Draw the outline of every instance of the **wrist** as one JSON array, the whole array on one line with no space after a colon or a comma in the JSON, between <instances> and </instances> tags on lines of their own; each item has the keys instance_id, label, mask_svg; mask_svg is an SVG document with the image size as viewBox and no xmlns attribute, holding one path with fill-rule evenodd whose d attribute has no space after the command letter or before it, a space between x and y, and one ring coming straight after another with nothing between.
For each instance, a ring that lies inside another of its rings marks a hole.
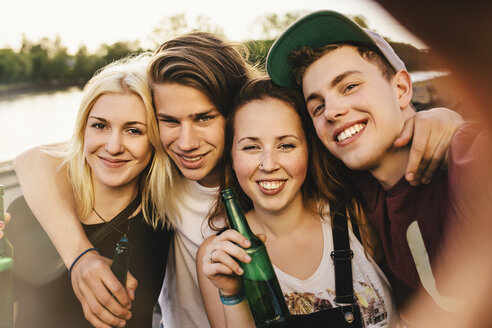
<instances>
[{"instance_id":1,"label":"wrist","mask_svg":"<svg viewBox=\"0 0 492 328\"><path fill-rule=\"evenodd\" d=\"M70 266L69 270L68 271L69 276L71 279L71 274L72 270L77 262L86 254L89 252L94 251L98 253L100 252L96 249L97 248L91 247L81 252L74 260Z\"/></svg>"},{"instance_id":2,"label":"wrist","mask_svg":"<svg viewBox=\"0 0 492 328\"><path fill-rule=\"evenodd\" d=\"M59 251L57 245L55 245L64 263L67 268L68 269L79 255L86 249L94 247L88 239L87 239L84 234L84 238L76 239L75 237L74 240L73 245L77 245L76 249L71 247L65 247L63 251Z\"/></svg>"},{"instance_id":3,"label":"wrist","mask_svg":"<svg viewBox=\"0 0 492 328\"><path fill-rule=\"evenodd\" d=\"M223 294L220 289L219 292L219 296L222 304L227 305L235 305L241 303L245 298L245 294L243 289L240 289L240 290L233 294Z\"/></svg>"}]
</instances>

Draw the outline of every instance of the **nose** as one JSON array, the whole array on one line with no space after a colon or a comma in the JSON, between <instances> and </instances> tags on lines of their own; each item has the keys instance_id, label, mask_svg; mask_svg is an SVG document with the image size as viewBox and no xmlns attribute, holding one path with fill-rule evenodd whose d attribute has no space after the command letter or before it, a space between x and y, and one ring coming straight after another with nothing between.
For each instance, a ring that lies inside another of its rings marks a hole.
<instances>
[{"instance_id":1,"label":"nose","mask_svg":"<svg viewBox=\"0 0 492 328\"><path fill-rule=\"evenodd\" d=\"M327 121L332 122L342 117L347 114L349 108L345 102L341 100L337 99L329 99L325 98L325 105L324 116Z\"/></svg>"},{"instance_id":2,"label":"nose","mask_svg":"<svg viewBox=\"0 0 492 328\"><path fill-rule=\"evenodd\" d=\"M108 138L105 145L105 150L110 154L116 154L124 152L124 148L123 143L121 138L122 138L121 134L116 131L112 131L108 136Z\"/></svg>"},{"instance_id":3,"label":"nose","mask_svg":"<svg viewBox=\"0 0 492 328\"><path fill-rule=\"evenodd\" d=\"M263 155L261 159L261 163L260 164L259 169L265 172L271 172L275 171L280 168L280 166L277 160L277 158L276 154L274 150L266 150Z\"/></svg>"},{"instance_id":4,"label":"nose","mask_svg":"<svg viewBox=\"0 0 492 328\"><path fill-rule=\"evenodd\" d=\"M180 129L178 137L177 144L180 150L185 151L191 151L198 148L200 143L199 137L198 136L194 128L189 124L182 124L181 128Z\"/></svg>"}]
</instances>

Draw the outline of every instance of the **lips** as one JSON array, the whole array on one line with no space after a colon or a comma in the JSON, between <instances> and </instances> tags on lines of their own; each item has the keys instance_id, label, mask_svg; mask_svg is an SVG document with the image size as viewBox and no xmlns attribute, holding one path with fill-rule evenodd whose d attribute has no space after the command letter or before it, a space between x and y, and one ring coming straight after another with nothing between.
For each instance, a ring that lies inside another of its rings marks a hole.
<instances>
[{"instance_id":1,"label":"lips","mask_svg":"<svg viewBox=\"0 0 492 328\"><path fill-rule=\"evenodd\" d=\"M114 159L102 157L99 157L101 161L106 167L111 168L118 168L124 166L130 160Z\"/></svg>"},{"instance_id":2,"label":"lips","mask_svg":"<svg viewBox=\"0 0 492 328\"><path fill-rule=\"evenodd\" d=\"M282 191L285 185L286 180L259 180L261 181L257 181L257 183L261 192L266 195L274 195Z\"/></svg>"},{"instance_id":3,"label":"lips","mask_svg":"<svg viewBox=\"0 0 492 328\"><path fill-rule=\"evenodd\" d=\"M189 155L180 154L175 152L176 157L182 167L189 169L197 169L201 167L204 164L207 153L205 154L191 156Z\"/></svg>"},{"instance_id":4,"label":"lips","mask_svg":"<svg viewBox=\"0 0 492 328\"><path fill-rule=\"evenodd\" d=\"M360 120L362 121L352 122L344 125L340 128L336 129L334 133L334 141L338 143L345 144L347 144L351 142L365 127L368 121L364 120Z\"/></svg>"}]
</instances>

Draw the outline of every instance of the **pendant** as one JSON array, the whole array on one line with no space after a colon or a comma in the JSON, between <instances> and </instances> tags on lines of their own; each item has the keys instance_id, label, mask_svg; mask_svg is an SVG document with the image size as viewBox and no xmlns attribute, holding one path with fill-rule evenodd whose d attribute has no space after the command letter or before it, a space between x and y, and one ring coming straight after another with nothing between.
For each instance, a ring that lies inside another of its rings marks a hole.
<instances>
[{"instance_id":1,"label":"pendant","mask_svg":"<svg viewBox=\"0 0 492 328\"><path fill-rule=\"evenodd\" d=\"M344 313L344 318L347 323L352 323L354 320L354 316L352 312L353 311L348 311Z\"/></svg>"}]
</instances>

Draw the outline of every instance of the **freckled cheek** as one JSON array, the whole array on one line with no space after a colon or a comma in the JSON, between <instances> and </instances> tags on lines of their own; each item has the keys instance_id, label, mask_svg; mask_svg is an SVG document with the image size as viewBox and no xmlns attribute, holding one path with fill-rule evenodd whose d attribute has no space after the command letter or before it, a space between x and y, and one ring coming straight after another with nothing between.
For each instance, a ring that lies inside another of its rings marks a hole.
<instances>
[{"instance_id":1,"label":"freckled cheek","mask_svg":"<svg viewBox=\"0 0 492 328\"><path fill-rule=\"evenodd\" d=\"M288 161L288 169L291 176L297 179L302 183L305 179L306 175L308 166L308 163L307 159L308 155L306 152L292 158Z\"/></svg>"},{"instance_id":2,"label":"freckled cheek","mask_svg":"<svg viewBox=\"0 0 492 328\"><path fill-rule=\"evenodd\" d=\"M257 168L258 168L258 161L247 156L243 156L232 153L233 163L233 168L235 172L237 178L243 190L248 189L248 182L253 178Z\"/></svg>"}]
</instances>

